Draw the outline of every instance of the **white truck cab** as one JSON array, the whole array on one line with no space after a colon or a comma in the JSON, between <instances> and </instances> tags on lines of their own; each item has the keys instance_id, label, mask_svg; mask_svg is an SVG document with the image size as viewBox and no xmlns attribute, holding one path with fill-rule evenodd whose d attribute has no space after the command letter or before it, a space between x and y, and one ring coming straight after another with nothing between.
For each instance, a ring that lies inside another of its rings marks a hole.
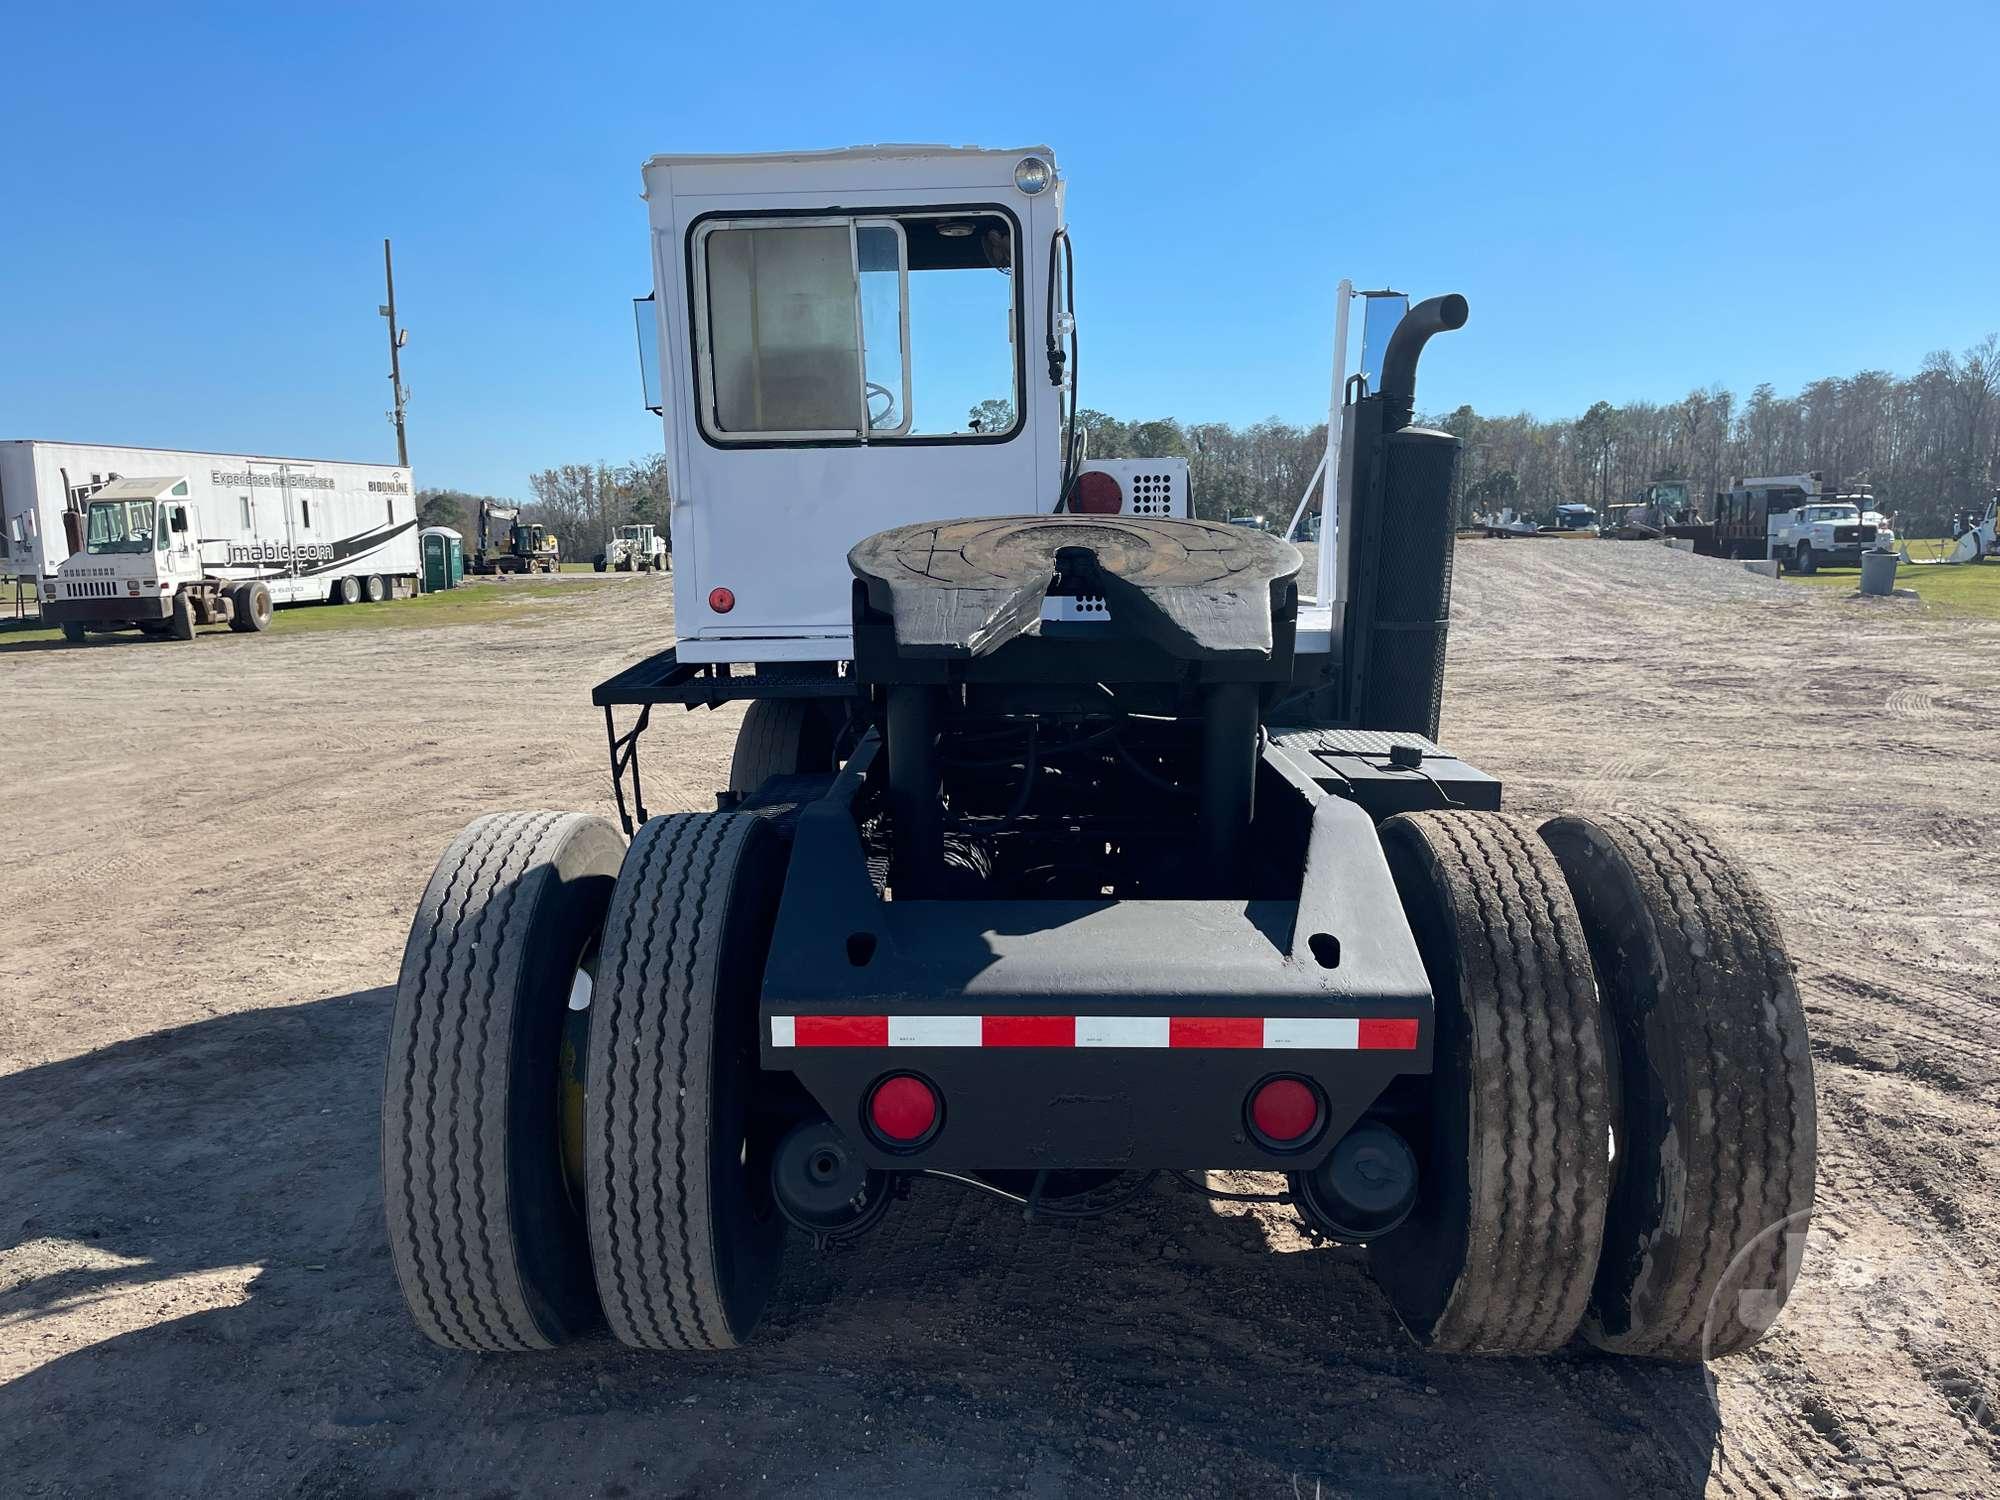
<instances>
[{"instance_id":1,"label":"white truck cab","mask_svg":"<svg viewBox=\"0 0 2000 1500\"><path fill-rule=\"evenodd\" d=\"M230 622L238 630L263 630L269 623L272 605L269 587L256 581L226 585L215 575L228 563L227 543L206 541L186 475L120 478L103 487L87 502L83 550L61 563L43 606L45 617L60 626L66 640L79 643L90 629L131 628L188 639L196 623Z\"/></svg>"},{"instance_id":2,"label":"white truck cab","mask_svg":"<svg viewBox=\"0 0 2000 1500\"><path fill-rule=\"evenodd\" d=\"M1730 555L1741 555L1745 542L1754 546L1760 529L1766 556L1801 574L1811 574L1823 565L1860 566L1861 554L1877 545L1877 526L1863 518L1862 510L1874 502L1866 485L1838 492L1827 491L1818 472L1744 479L1718 497L1716 522L1723 542L1733 544Z\"/></svg>"},{"instance_id":3,"label":"white truck cab","mask_svg":"<svg viewBox=\"0 0 2000 1500\"><path fill-rule=\"evenodd\" d=\"M896 525L933 520L1077 510L1187 516L1187 462L1174 459L1087 463L1074 422L1077 368L1062 180L1048 146L1005 149L887 145L824 152L652 158L642 169L650 222L654 293L638 302L648 406L661 413L670 468L678 660L684 663L832 663L852 657L849 548Z\"/></svg>"}]
</instances>

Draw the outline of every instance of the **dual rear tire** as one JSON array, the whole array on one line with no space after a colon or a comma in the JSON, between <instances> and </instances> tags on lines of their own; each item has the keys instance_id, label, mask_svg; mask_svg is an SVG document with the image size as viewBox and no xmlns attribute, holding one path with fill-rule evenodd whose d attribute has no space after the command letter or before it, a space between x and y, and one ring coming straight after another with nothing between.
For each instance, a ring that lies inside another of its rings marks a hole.
<instances>
[{"instance_id":1,"label":"dual rear tire","mask_svg":"<svg viewBox=\"0 0 2000 1500\"><path fill-rule=\"evenodd\" d=\"M551 1348L603 1320L624 1342L647 1348L718 1349L740 1343L760 1316L777 1271L783 1224L768 1196L768 1143L753 1127L750 1091L756 1076L756 988L782 874L779 842L764 819L725 813L665 817L644 824L629 851L615 824L579 813L498 813L474 822L440 860L413 925L398 984L382 1119L382 1169L390 1248L407 1303L421 1331L444 1347L496 1352Z\"/></svg>"},{"instance_id":2,"label":"dual rear tire","mask_svg":"<svg viewBox=\"0 0 2000 1500\"><path fill-rule=\"evenodd\" d=\"M1771 907L1753 883L1692 826L1666 817L1561 817L1542 825L1493 814L1429 813L1389 819L1383 844L1434 989L1437 1021L1419 1204L1407 1224L1371 1247L1371 1265L1402 1321L1419 1343L1453 1353L1540 1354L1559 1348L1578 1333L1611 1352L1691 1362L1742 1350L1766 1332L1792 1288L1813 1195L1815 1144L1812 1080L1805 1022Z\"/></svg>"},{"instance_id":3,"label":"dual rear tire","mask_svg":"<svg viewBox=\"0 0 2000 1500\"><path fill-rule=\"evenodd\" d=\"M1803 1014L1769 902L1697 829L1660 817L1562 817L1541 825L1497 814L1421 813L1385 822L1382 845L1435 993L1434 1059L1413 1140L1422 1164L1420 1199L1408 1222L1370 1247L1373 1271L1411 1335L1437 1351L1521 1355L1557 1350L1578 1334L1613 1352L1689 1362L1734 1352L1761 1338L1791 1290L1812 1198L1815 1144L1812 1077ZM785 1229L768 1190L772 1131L757 1099L757 988L783 878L784 853L767 819L739 812L673 815L646 822L628 850L613 824L580 814L537 812L482 817L445 853L425 893L400 971L383 1108L382 1169L391 1253L413 1317L434 1342L473 1351L549 1348L600 1320L633 1347L700 1351L740 1345L759 1319L778 1271Z\"/></svg>"}]
</instances>

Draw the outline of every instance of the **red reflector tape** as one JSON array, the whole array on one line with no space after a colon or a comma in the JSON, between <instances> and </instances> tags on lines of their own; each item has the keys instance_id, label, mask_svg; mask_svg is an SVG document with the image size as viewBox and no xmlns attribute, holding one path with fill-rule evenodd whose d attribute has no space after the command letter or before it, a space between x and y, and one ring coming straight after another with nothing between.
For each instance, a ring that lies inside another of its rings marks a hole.
<instances>
[{"instance_id":1,"label":"red reflector tape","mask_svg":"<svg viewBox=\"0 0 2000 1500\"><path fill-rule=\"evenodd\" d=\"M888 1045L888 1018L884 1016L801 1016L796 1019L795 1046L841 1046L884 1047Z\"/></svg>"},{"instance_id":2,"label":"red reflector tape","mask_svg":"<svg viewBox=\"0 0 2000 1500\"><path fill-rule=\"evenodd\" d=\"M1134 1049L1249 1049L1287 1051L1416 1050L1421 1026L1418 1018L1081 1016L955 1015L797 1016L773 1015L768 1020L771 1047L969 1048L974 1047Z\"/></svg>"},{"instance_id":3,"label":"red reflector tape","mask_svg":"<svg viewBox=\"0 0 2000 1500\"><path fill-rule=\"evenodd\" d=\"M1208 1017L1173 1017L1170 1022L1169 1043L1170 1047L1217 1048L1261 1048L1264 1044L1264 1022L1262 1018Z\"/></svg>"},{"instance_id":4,"label":"red reflector tape","mask_svg":"<svg viewBox=\"0 0 2000 1500\"><path fill-rule=\"evenodd\" d=\"M1392 1019L1372 1018L1359 1021L1358 1047L1363 1050L1414 1050L1418 1044L1418 1022L1414 1019Z\"/></svg>"},{"instance_id":5,"label":"red reflector tape","mask_svg":"<svg viewBox=\"0 0 2000 1500\"><path fill-rule=\"evenodd\" d=\"M984 1016L982 1020L981 1045L992 1047L1048 1047L1071 1048L1076 1044L1076 1025L1074 1016Z\"/></svg>"}]
</instances>

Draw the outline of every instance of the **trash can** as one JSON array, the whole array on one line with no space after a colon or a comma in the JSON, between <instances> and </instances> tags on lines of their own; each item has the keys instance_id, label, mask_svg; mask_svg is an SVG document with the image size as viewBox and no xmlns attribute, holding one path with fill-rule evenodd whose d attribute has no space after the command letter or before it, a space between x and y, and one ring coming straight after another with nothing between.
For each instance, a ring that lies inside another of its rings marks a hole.
<instances>
[{"instance_id":1,"label":"trash can","mask_svg":"<svg viewBox=\"0 0 2000 1500\"><path fill-rule=\"evenodd\" d=\"M424 591L428 593L457 587L462 580L464 569L462 536L453 529L439 526L427 528L420 532L424 583Z\"/></svg>"},{"instance_id":2,"label":"trash can","mask_svg":"<svg viewBox=\"0 0 2000 1500\"><path fill-rule=\"evenodd\" d=\"M1860 592L1865 595L1886 596L1893 594L1899 558L1897 552L1885 550L1870 550L1862 554L1861 561Z\"/></svg>"}]
</instances>

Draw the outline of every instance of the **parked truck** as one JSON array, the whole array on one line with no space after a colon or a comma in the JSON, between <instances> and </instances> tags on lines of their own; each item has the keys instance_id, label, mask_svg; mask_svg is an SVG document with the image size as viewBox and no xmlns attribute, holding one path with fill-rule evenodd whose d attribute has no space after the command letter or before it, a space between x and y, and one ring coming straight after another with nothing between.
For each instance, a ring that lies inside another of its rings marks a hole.
<instances>
[{"instance_id":1,"label":"parked truck","mask_svg":"<svg viewBox=\"0 0 2000 1500\"><path fill-rule=\"evenodd\" d=\"M475 551L467 570L484 575L500 573L556 573L560 560L559 540L541 524L521 521L519 507L482 501L478 514Z\"/></svg>"},{"instance_id":2,"label":"parked truck","mask_svg":"<svg viewBox=\"0 0 2000 1500\"><path fill-rule=\"evenodd\" d=\"M186 473L118 478L101 485L84 503L76 538L80 544L43 583L43 613L71 643L81 643L89 632L127 629L188 640L198 625L227 624L237 631L263 631L276 604L375 601L415 592L418 554L412 502L302 486L307 475L293 475L273 493L258 495L243 473L217 471L208 482Z\"/></svg>"},{"instance_id":3,"label":"parked truck","mask_svg":"<svg viewBox=\"0 0 2000 1500\"><path fill-rule=\"evenodd\" d=\"M335 565L307 571L320 592L301 591L300 598L336 598L342 577L392 576L416 571L356 552L357 541L416 524L414 488L409 470L391 465L27 440L0 440L0 576L53 580L67 557L84 550L88 502L106 486L126 476L172 476L188 481L190 499L212 534L308 549L323 547L340 555Z\"/></svg>"},{"instance_id":4,"label":"parked truck","mask_svg":"<svg viewBox=\"0 0 2000 1500\"><path fill-rule=\"evenodd\" d=\"M1808 473L1743 479L1716 495L1710 535L1695 537L1697 551L1739 559L1775 559L1784 567L1809 575L1824 565L1859 566L1862 553L1878 544L1878 526L1865 520L1862 512L1873 507L1873 496L1867 485L1849 485L1829 492L1818 470Z\"/></svg>"},{"instance_id":5,"label":"parked truck","mask_svg":"<svg viewBox=\"0 0 2000 1500\"><path fill-rule=\"evenodd\" d=\"M1301 550L1269 531L1188 517L1184 463L1083 457L1063 183L1051 150L886 146L840 152L657 157L645 169L652 330L677 528L673 641L598 684L619 820L544 808L485 814L447 848L413 917L389 1026L380 1154L386 1239L411 1319L448 1349L544 1351L597 1325L640 1349L725 1351L753 1337L786 1255L873 1232L914 1186L998 1196L1034 1225L1070 1226L1163 1188L1227 1198L1210 1169L1278 1174L1299 1232L1360 1247L1404 1328L1433 1352L1534 1355L1588 1339L1607 1351L1686 1362L1733 1353L1764 1335L1793 1285L1813 1197L1816 1124L1807 1021L1772 906L1714 839L1657 805L1548 818L1501 812L1503 785L1439 745L1460 439L1414 422L1424 346L1468 321L1464 297L1429 297L1402 313L1371 382L1348 382L1338 334L1327 461L1329 525L1310 597ZM742 716L717 810L647 812L639 743L727 703ZM966 427L966 390L911 353L954 335L1011 413L1008 432ZM1307 1307L1334 1258L1295 1256L1287 1292ZM953 309L983 303L1005 318L938 318L941 281ZM526 758L508 776L530 790L549 779ZM710 1358L687 1378L732 1379Z\"/></svg>"}]
</instances>

